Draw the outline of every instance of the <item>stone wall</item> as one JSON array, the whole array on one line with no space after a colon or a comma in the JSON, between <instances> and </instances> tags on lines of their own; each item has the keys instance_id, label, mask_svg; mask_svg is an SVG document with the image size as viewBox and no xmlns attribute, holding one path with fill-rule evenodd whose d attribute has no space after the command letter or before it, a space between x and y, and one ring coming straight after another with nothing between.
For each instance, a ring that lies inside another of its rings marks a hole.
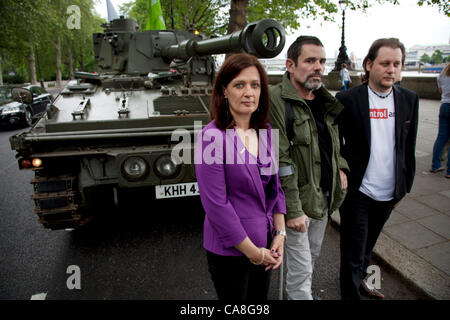
<instances>
[{"instance_id":1,"label":"stone wall","mask_svg":"<svg viewBox=\"0 0 450 320\"><path fill-rule=\"evenodd\" d=\"M414 91L418 94L420 98L440 100L441 96L438 90L436 77L404 77L401 82L401 85Z\"/></svg>"}]
</instances>

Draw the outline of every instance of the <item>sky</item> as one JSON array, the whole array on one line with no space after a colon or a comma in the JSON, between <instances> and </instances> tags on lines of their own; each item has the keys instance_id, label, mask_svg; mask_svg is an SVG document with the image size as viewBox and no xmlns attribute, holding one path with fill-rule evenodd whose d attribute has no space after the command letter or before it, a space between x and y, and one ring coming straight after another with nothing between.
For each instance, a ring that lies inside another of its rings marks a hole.
<instances>
[{"instance_id":1,"label":"sky","mask_svg":"<svg viewBox=\"0 0 450 320\"><path fill-rule=\"evenodd\" d=\"M417 4L417 0L399 0L400 5L385 4L381 5L373 1L372 7L368 9L366 13L359 11L346 10L345 23L345 40L348 54L354 53L360 59L364 58L372 42L379 38L390 37L398 37L407 49L418 44L422 45L437 44L450 44L450 18L439 12L438 8L425 5L420 8ZM298 35L313 35L318 37L324 45L327 57L332 58L337 55L341 42L341 32L342 16L341 12L336 17L336 22L325 22L321 19L304 19L304 26L288 35L284 52ZM106 18L106 0L99 0L95 8L98 14ZM118 13L120 5L131 0L111 0Z\"/></svg>"}]
</instances>

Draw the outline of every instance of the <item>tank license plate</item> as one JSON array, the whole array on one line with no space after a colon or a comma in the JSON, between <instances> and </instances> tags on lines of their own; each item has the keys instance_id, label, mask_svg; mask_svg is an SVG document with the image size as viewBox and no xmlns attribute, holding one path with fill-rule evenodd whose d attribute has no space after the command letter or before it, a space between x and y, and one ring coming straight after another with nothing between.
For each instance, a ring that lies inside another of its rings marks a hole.
<instances>
[{"instance_id":1,"label":"tank license plate","mask_svg":"<svg viewBox=\"0 0 450 320\"><path fill-rule=\"evenodd\" d=\"M157 199L170 198L190 196L194 196L199 195L198 183L194 182L192 183L185 183L165 185L155 185L155 192Z\"/></svg>"}]
</instances>

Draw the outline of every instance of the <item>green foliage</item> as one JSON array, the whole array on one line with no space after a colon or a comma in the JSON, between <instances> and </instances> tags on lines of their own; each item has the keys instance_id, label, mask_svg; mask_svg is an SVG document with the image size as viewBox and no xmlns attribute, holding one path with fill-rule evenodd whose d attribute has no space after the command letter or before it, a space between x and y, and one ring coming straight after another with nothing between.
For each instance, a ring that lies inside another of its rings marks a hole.
<instances>
[{"instance_id":1,"label":"green foliage","mask_svg":"<svg viewBox=\"0 0 450 320\"><path fill-rule=\"evenodd\" d=\"M147 4L147 0L134 0L136 1L131 1L124 4L119 7L119 11L128 18L133 19L137 22L141 29L145 26L147 20L148 14Z\"/></svg>"},{"instance_id":2,"label":"green foliage","mask_svg":"<svg viewBox=\"0 0 450 320\"><path fill-rule=\"evenodd\" d=\"M56 72L56 46L58 35L61 41L61 53L63 78L68 77L69 48L72 55L73 69L93 72L96 67L93 49L92 34L103 30L101 25L105 20L95 15L93 10L94 2L103 0L0 0L0 11L2 15L0 21L0 53L3 75L7 78L7 71L14 70L17 76L29 80L28 59L31 48L34 50L36 62L36 73L39 78L39 70L45 80L54 79ZM333 20L339 17L340 9L337 0L232 0L242 4L239 8L249 22L271 17L278 21L289 31L303 27L301 18L306 16L326 20ZM173 28L187 30L193 25L206 35L226 34L229 21L231 0L160 0L167 29ZM147 0L134 0L120 6L121 13L136 20L143 27L148 16ZM81 29L68 29L67 24L68 17L67 8L71 5L79 6L81 13ZM420 7L425 4L437 7L443 13L450 17L450 2L446 0L415 0ZM366 11L373 1L365 0L345 0L345 4L348 9ZM426 56L421 58L429 62L439 63L445 60L437 53L432 57ZM400 0L375 0L380 3L388 2L397 4Z\"/></svg>"},{"instance_id":3,"label":"green foliage","mask_svg":"<svg viewBox=\"0 0 450 320\"><path fill-rule=\"evenodd\" d=\"M431 63L434 64L438 64L442 63L444 59L441 51L439 50L435 50L431 57Z\"/></svg>"},{"instance_id":4,"label":"green foliage","mask_svg":"<svg viewBox=\"0 0 450 320\"><path fill-rule=\"evenodd\" d=\"M12 76L5 74L7 75L3 75L3 83L6 84L21 84L25 82L25 80L24 76L16 74L17 75Z\"/></svg>"},{"instance_id":5,"label":"green foliage","mask_svg":"<svg viewBox=\"0 0 450 320\"><path fill-rule=\"evenodd\" d=\"M225 33L227 20L222 8L227 5L230 1L222 0L212 0L208 1L200 0L192 0L188 1L182 0L160 0L165 23L167 29L172 29L172 20L173 22L173 29L189 30L192 25L197 28L203 33L209 35L217 33ZM142 30L148 17L147 0L135 0L120 6L120 12L127 17L137 21Z\"/></svg>"},{"instance_id":6,"label":"green foliage","mask_svg":"<svg viewBox=\"0 0 450 320\"><path fill-rule=\"evenodd\" d=\"M30 50L30 44L32 44L35 56L37 77L39 78L39 65L42 76L45 80L55 79L56 70L56 45L58 35L61 40L61 54L63 79L68 77L68 47L70 46L73 58L73 67L93 72L95 64L92 39L92 33L102 31L101 24L107 22L93 14L94 0L1 0L0 5L0 11L2 15L0 22L0 55L2 59L2 69L4 74L11 70L15 71L17 75L29 82L28 65L28 57ZM69 29L66 24L70 15L66 9L71 5L77 5L80 10L80 29ZM92 70L86 70L87 65Z\"/></svg>"},{"instance_id":7,"label":"green foliage","mask_svg":"<svg viewBox=\"0 0 450 320\"><path fill-rule=\"evenodd\" d=\"M425 53L421 56L420 61L421 62L426 63L430 63L431 61L431 60L430 56Z\"/></svg>"},{"instance_id":8,"label":"green foliage","mask_svg":"<svg viewBox=\"0 0 450 320\"><path fill-rule=\"evenodd\" d=\"M234 1L244 3L240 7L244 7L246 19L248 21L256 21L265 18L271 18L277 20L285 29L295 30L302 26L302 17L306 16L320 18L326 21L334 21L335 16L340 12L338 1L333 0L236 0ZM181 29L188 30L193 23L202 33L207 35L216 34L225 34L230 16L230 8L231 0L192 0L188 1L182 0L160 0L163 12L165 23L168 29L172 29L172 11L173 15L174 29ZM147 0L134 0L120 6L120 12L124 15L137 21L140 26L144 26L148 15L147 4ZM351 10L365 10L370 7L371 0L346 0L346 7ZM397 3L397 0L376 0L376 2L383 3L388 2Z\"/></svg>"},{"instance_id":9,"label":"green foliage","mask_svg":"<svg viewBox=\"0 0 450 320\"><path fill-rule=\"evenodd\" d=\"M445 63L445 61L449 59L450 55L446 60L443 56L442 52L439 50L435 50L431 57L428 55L426 53L421 56L420 61L424 63L438 64Z\"/></svg>"},{"instance_id":10,"label":"green foliage","mask_svg":"<svg viewBox=\"0 0 450 320\"><path fill-rule=\"evenodd\" d=\"M422 6L425 4L432 6L438 7L439 11L444 14L448 17L450 17L450 2L447 0L420 0L416 3L420 6Z\"/></svg>"},{"instance_id":11,"label":"green foliage","mask_svg":"<svg viewBox=\"0 0 450 320\"><path fill-rule=\"evenodd\" d=\"M249 3L247 11L247 21L255 21L264 18L272 18L276 20L287 30L291 29L292 30L299 29L302 25L301 21L303 16L314 17L321 17L325 20L332 20L334 15L338 12L338 7L334 2L326 0L290 0L282 1L282 6L279 2L270 0L249 0Z\"/></svg>"}]
</instances>

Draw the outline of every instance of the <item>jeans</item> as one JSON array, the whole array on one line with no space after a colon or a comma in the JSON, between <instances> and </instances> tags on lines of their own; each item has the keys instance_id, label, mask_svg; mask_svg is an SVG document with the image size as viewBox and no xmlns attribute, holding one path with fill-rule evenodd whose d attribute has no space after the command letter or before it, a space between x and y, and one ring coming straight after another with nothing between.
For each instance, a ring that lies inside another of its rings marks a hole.
<instances>
[{"instance_id":1,"label":"jeans","mask_svg":"<svg viewBox=\"0 0 450 320\"><path fill-rule=\"evenodd\" d=\"M313 300L311 290L313 269L315 262L319 256L328 220L327 214L328 212L327 197L324 197L324 208L325 216L320 220L310 219L310 224L306 232L303 233L286 227L287 234L285 243L286 265L287 270L286 279L286 292L288 300Z\"/></svg>"},{"instance_id":2,"label":"jeans","mask_svg":"<svg viewBox=\"0 0 450 320\"><path fill-rule=\"evenodd\" d=\"M344 202L339 210L341 219L341 225L340 230L341 238L340 242L341 254L340 277L341 295L343 300L360 300L360 295L359 290L362 280L366 277L372 251L385 223L388 219L393 209L393 201L377 201L371 198L359 191L353 191L348 193Z\"/></svg>"},{"instance_id":3,"label":"jeans","mask_svg":"<svg viewBox=\"0 0 450 320\"><path fill-rule=\"evenodd\" d=\"M343 85L340 90L342 93L342 91L346 91L347 90L349 85L349 81L347 81L349 80L345 81L344 80Z\"/></svg>"},{"instance_id":4,"label":"jeans","mask_svg":"<svg viewBox=\"0 0 450 320\"><path fill-rule=\"evenodd\" d=\"M440 108L439 117L439 122L438 135L434 144L433 151L432 169L435 170L439 169L441 166L441 159L445 145L446 145L450 138L450 103L443 103ZM449 151L447 154L447 175L450 175L450 162Z\"/></svg>"}]
</instances>

